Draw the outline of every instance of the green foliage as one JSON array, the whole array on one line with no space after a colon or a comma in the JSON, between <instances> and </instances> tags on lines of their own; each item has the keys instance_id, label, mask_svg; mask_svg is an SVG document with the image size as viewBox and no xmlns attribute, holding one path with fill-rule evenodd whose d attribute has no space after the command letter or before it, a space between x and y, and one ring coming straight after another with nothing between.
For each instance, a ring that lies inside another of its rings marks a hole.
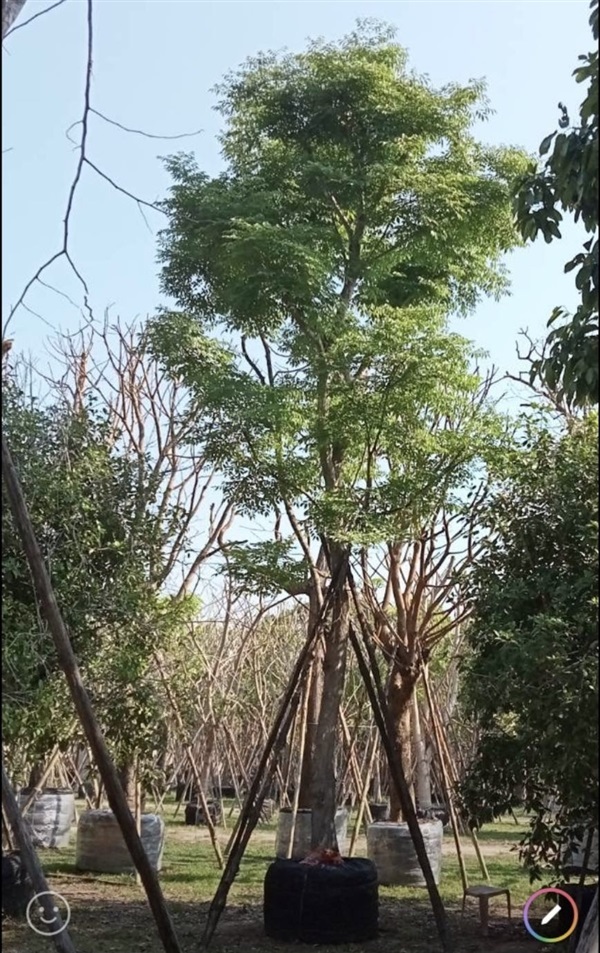
<instances>
[{"instance_id":1,"label":"green foliage","mask_svg":"<svg viewBox=\"0 0 600 953\"><path fill-rule=\"evenodd\" d=\"M597 618L598 598L598 424L596 415L574 423L569 431L556 434L547 424L529 422L523 446L515 453L509 470L493 491L485 520L493 536L474 575L471 593L475 611L469 632L471 654L466 673L465 700L480 729L479 747L462 791L468 811L479 820L507 812L521 787L525 793L525 809L533 813L532 827L521 848L534 878L548 864L559 870L567 834L598 820ZM555 815L546 810L551 800L560 805Z\"/></svg>"},{"instance_id":2,"label":"green foliage","mask_svg":"<svg viewBox=\"0 0 600 953\"><path fill-rule=\"evenodd\" d=\"M292 594L300 594L306 592L309 570L307 562L296 553L297 544L294 538L284 540L266 541L253 544L231 542L227 547L226 562L222 571L235 582L238 591L267 596L275 595L283 591Z\"/></svg>"},{"instance_id":3,"label":"green foliage","mask_svg":"<svg viewBox=\"0 0 600 953\"><path fill-rule=\"evenodd\" d=\"M241 512L266 514L282 504L296 507L309 534L348 546L374 544L403 534L467 478L475 464L501 438L502 424L473 398L481 382L471 367L476 356L466 340L448 331L446 319L450 310L470 310L482 294L500 293L507 284L499 259L518 241L511 213L510 184L526 159L513 149L488 149L472 138L472 126L487 110L481 83L438 89L406 69L406 55L386 28L368 23L337 44L312 43L301 55L261 54L227 77L220 89L220 109L227 123L221 140L228 170L213 180L199 170L191 155L178 155L166 161L174 182L164 208L171 222L160 238L164 290L176 300L182 312L161 314L154 323L152 343L172 374L183 377L207 410L201 435L209 458L223 470L226 490Z\"/></svg>"},{"instance_id":4,"label":"green foliage","mask_svg":"<svg viewBox=\"0 0 600 953\"><path fill-rule=\"evenodd\" d=\"M552 329L547 340L549 354L532 366L532 379L539 375L551 390L559 388L562 396L575 406L598 402L598 173L599 166L598 138L598 50L579 57L580 65L574 72L577 83L588 83L587 92L579 111L579 125L572 128L566 108L561 104L560 132L548 135L540 145L540 155L545 156L552 149L541 172L535 167L519 180L516 196L517 219L523 238L533 240L541 231L547 243L561 236L559 225L563 217L561 211L571 213L576 221L580 221L591 236L583 245L583 250L565 265L565 272L576 271L575 282L582 301L567 323L557 323L567 315L561 307L553 311L549 324ZM598 0L592 0L590 23L596 46L598 41Z\"/></svg>"},{"instance_id":5,"label":"green foliage","mask_svg":"<svg viewBox=\"0 0 600 953\"><path fill-rule=\"evenodd\" d=\"M151 651L173 635L187 606L159 598L152 580L152 569L161 561L162 527L149 509L139 507L140 485L145 492L151 483L150 468L140 484L140 462L114 451L104 415L92 406L78 413L58 404L43 406L28 401L11 379L3 381L3 429L17 467L34 528L93 703L112 750L118 759L151 751L153 732L164 716L164 704L157 693L151 670ZM2 601L3 647L3 737L9 751L31 760L42 759L56 742L67 742L77 734L75 714L50 634L39 614L29 571L3 489L2 535L3 549Z\"/></svg>"}]
</instances>

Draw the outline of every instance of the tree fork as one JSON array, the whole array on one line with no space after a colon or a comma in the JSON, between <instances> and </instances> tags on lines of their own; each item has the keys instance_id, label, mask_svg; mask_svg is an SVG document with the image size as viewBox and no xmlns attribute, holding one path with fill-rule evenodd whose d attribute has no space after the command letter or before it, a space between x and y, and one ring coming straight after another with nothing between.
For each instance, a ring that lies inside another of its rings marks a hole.
<instances>
[{"instance_id":1,"label":"tree fork","mask_svg":"<svg viewBox=\"0 0 600 953\"><path fill-rule=\"evenodd\" d=\"M144 887L160 938L166 953L182 953L157 876L150 863L143 846L113 763L84 685L68 632L60 611L29 515L15 466L3 434L2 439L2 474L10 506L30 569L41 613L46 620L55 645L60 665L65 675L75 707L103 781L111 809L114 813L135 866Z\"/></svg>"}]
</instances>

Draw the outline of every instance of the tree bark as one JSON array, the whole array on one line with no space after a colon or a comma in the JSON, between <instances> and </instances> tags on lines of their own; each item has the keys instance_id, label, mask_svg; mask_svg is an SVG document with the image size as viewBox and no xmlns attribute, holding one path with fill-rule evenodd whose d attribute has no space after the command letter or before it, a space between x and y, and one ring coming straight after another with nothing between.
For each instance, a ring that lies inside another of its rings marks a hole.
<instances>
[{"instance_id":1,"label":"tree bark","mask_svg":"<svg viewBox=\"0 0 600 953\"><path fill-rule=\"evenodd\" d=\"M412 719L413 741L416 758L415 790L417 805L421 810L429 810L432 805L430 769L430 763L427 756L426 747L422 732L418 698L414 690L412 701Z\"/></svg>"},{"instance_id":2,"label":"tree bark","mask_svg":"<svg viewBox=\"0 0 600 953\"><path fill-rule=\"evenodd\" d=\"M25 4L26 0L2 0L2 40L13 24Z\"/></svg>"},{"instance_id":3,"label":"tree bark","mask_svg":"<svg viewBox=\"0 0 600 953\"><path fill-rule=\"evenodd\" d=\"M349 596L346 584L347 555L341 547L333 546L331 553L331 585L333 589L331 622L325 638L326 643L323 664L323 687L318 726L318 742L312 766L313 772L311 788L312 829L312 847L338 848L335 826L336 796L335 758L339 712L344 688L349 628Z\"/></svg>"},{"instance_id":4,"label":"tree bark","mask_svg":"<svg viewBox=\"0 0 600 953\"><path fill-rule=\"evenodd\" d=\"M598 914L598 889L595 896L585 921L583 929L576 949L576 953L598 953L599 943Z\"/></svg>"},{"instance_id":5,"label":"tree bark","mask_svg":"<svg viewBox=\"0 0 600 953\"><path fill-rule=\"evenodd\" d=\"M118 776L129 807L134 814L137 806L136 775L135 765L132 759L118 766Z\"/></svg>"},{"instance_id":6,"label":"tree bark","mask_svg":"<svg viewBox=\"0 0 600 953\"><path fill-rule=\"evenodd\" d=\"M403 773L412 794L412 746L411 723L411 704L416 683L416 674L412 669L408 669L397 660L393 664L391 675L388 685L388 707L391 723L393 727L392 742L402 765ZM404 820L402 806L395 786L391 784L390 801L390 822L398 822Z\"/></svg>"},{"instance_id":7,"label":"tree bark","mask_svg":"<svg viewBox=\"0 0 600 953\"><path fill-rule=\"evenodd\" d=\"M311 667L305 741L302 762L300 784L300 792L298 805L300 809L311 809L313 766L315 760L317 747L320 711L323 687L323 642L319 639ZM319 616L319 605L313 588L311 586L309 609L308 631L312 632Z\"/></svg>"},{"instance_id":8,"label":"tree bark","mask_svg":"<svg viewBox=\"0 0 600 953\"><path fill-rule=\"evenodd\" d=\"M45 766L43 762L36 762L31 768L29 775L27 786L30 789L36 788L44 774L44 768Z\"/></svg>"}]
</instances>

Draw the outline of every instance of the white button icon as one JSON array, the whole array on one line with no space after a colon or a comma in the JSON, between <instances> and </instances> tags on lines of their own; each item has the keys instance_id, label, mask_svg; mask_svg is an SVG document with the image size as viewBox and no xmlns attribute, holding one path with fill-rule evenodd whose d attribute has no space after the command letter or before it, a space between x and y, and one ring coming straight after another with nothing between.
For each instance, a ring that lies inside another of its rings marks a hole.
<instances>
[{"instance_id":1,"label":"white button icon","mask_svg":"<svg viewBox=\"0 0 600 953\"><path fill-rule=\"evenodd\" d=\"M561 912L561 908L559 904L556 904L544 917L541 922L541 925L544 926L550 922Z\"/></svg>"},{"instance_id":2,"label":"white button icon","mask_svg":"<svg viewBox=\"0 0 600 953\"><path fill-rule=\"evenodd\" d=\"M65 930L70 922L71 914L70 906L62 895L52 891L46 891L35 895L30 901L26 910L26 918L29 926L36 933L42 936L56 936ZM49 904L43 905L40 898L51 897Z\"/></svg>"}]
</instances>

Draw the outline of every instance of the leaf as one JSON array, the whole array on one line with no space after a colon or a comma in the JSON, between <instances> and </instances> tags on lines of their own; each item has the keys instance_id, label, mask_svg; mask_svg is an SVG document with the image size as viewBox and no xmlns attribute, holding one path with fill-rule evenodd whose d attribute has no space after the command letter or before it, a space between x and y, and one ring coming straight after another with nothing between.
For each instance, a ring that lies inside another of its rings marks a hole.
<instances>
[{"instance_id":1,"label":"leaf","mask_svg":"<svg viewBox=\"0 0 600 953\"><path fill-rule=\"evenodd\" d=\"M556 132L554 132L548 136L544 139L540 145L539 149L540 155L545 155L549 150L551 144L553 140L556 135Z\"/></svg>"}]
</instances>

